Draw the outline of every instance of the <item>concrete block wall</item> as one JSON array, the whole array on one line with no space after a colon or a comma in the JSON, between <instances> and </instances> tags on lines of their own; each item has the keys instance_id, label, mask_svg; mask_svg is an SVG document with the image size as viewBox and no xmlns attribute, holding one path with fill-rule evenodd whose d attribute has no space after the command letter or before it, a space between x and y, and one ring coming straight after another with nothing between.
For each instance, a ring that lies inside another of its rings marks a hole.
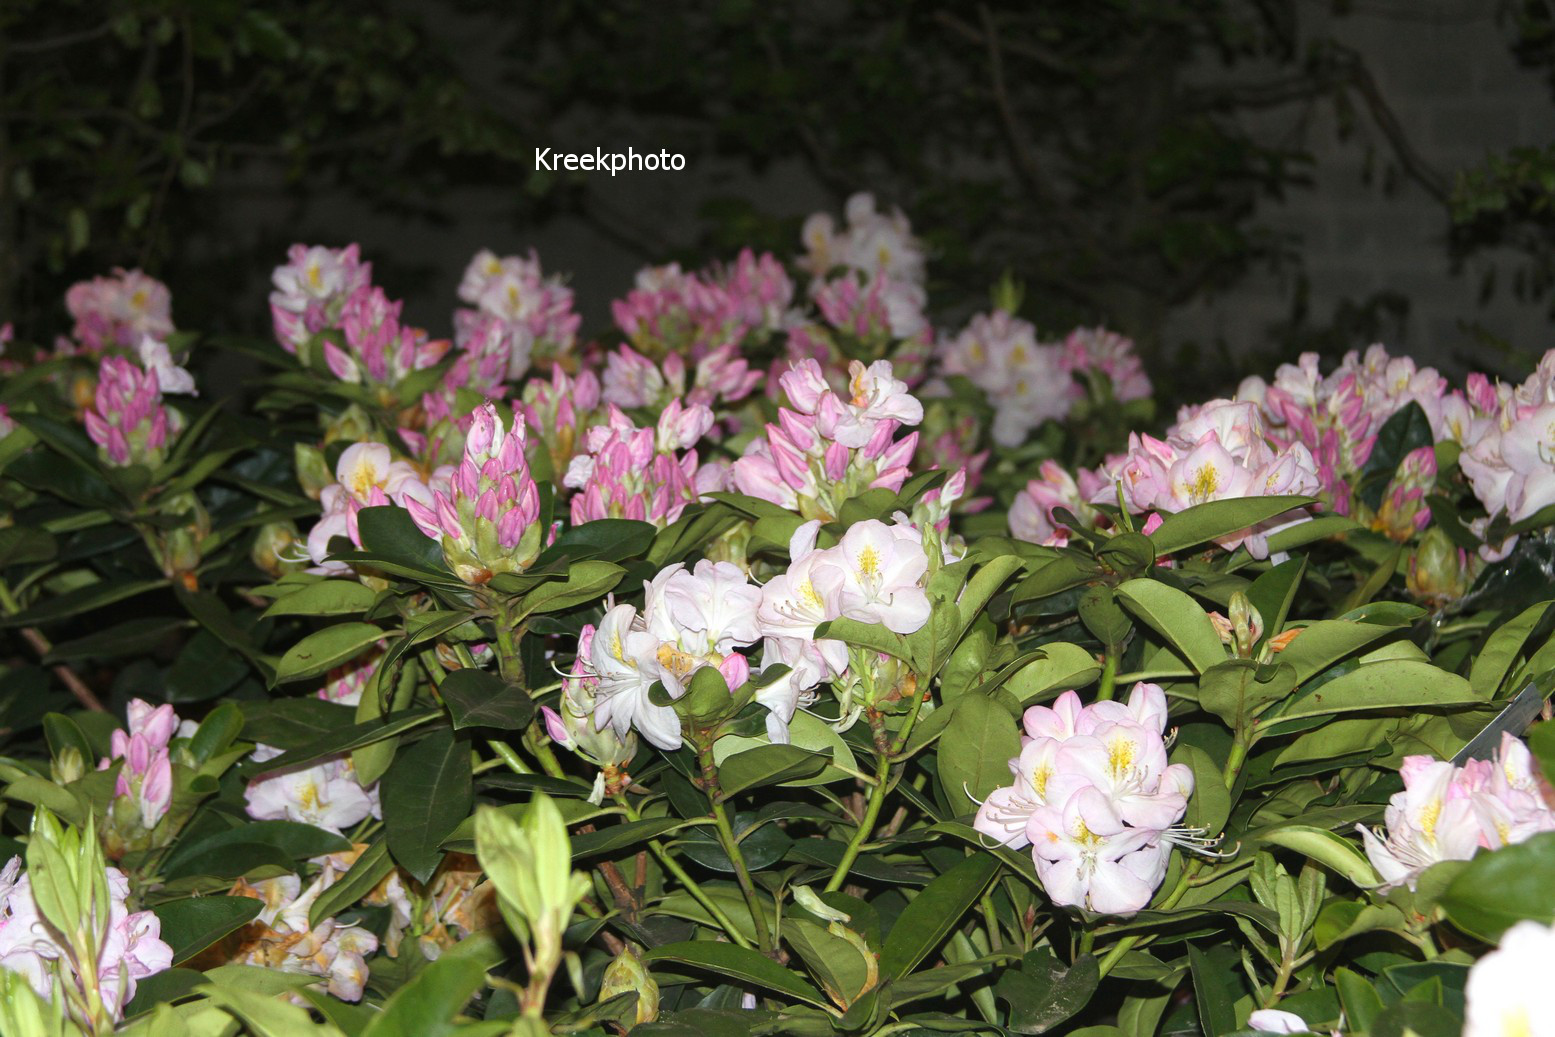
<instances>
[{"instance_id":1,"label":"concrete block wall","mask_svg":"<svg viewBox=\"0 0 1555 1037\"><path fill-rule=\"evenodd\" d=\"M1408 320L1393 348L1455 371L1487 361L1469 325L1475 324L1523 349L1538 352L1555 345L1545 305L1519 302L1509 291L1516 255L1500 256L1500 288L1485 306L1478 299L1488 259L1473 260L1455 275L1446 247L1449 222L1443 207L1415 182L1405 181L1388 191L1382 170L1393 161L1388 143L1363 111L1353 136L1342 140L1331 105L1319 104L1308 110L1270 113L1265 130L1298 132L1298 119L1309 119L1305 135L1314 160L1314 186L1262 207L1260 216L1273 228L1302 235L1313 318L1327 320L1341 300L1383 290L1399 291L1411 301ZM1410 141L1425 162L1448 177L1483 162L1488 153L1522 145L1545 145L1555 140L1555 100L1541 74L1521 67L1510 50L1510 29L1498 23L1494 0L1358 0L1351 14L1336 18L1315 0L1302 7L1306 33L1331 36L1360 53ZM1181 313L1167 337L1225 339L1234 349L1251 347L1263 328L1288 316L1296 287L1295 276L1256 274L1226 294ZM1371 178L1366 177L1368 150L1373 158Z\"/></svg>"}]
</instances>

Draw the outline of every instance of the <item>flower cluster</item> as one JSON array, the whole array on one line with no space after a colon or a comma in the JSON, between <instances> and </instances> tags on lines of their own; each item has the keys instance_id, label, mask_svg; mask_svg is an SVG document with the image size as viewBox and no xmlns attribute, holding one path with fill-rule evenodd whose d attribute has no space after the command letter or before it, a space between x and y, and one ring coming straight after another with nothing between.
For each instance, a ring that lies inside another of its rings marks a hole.
<instances>
[{"instance_id":1,"label":"flower cluster","mask_svg":"<svg viewBox=\"0 0 1555 1037\"><path fill-rule=\"evenodd\" d=\"M365 846L319 859L321 871L305 889L297 875L283 875L254 882L238 879L230 895L253 897L264 904L254 921L234 935L229 961L236 964L248 964L324 979L329 994L347 1001L361 1000L369 974L368 957L378 950L379 938L363 926L341 923L331 916L312 926L308 919L315 901L348 871Z\"/></svg>"},{"instance_id":2,"label":"flower cluster","mask_svg":"<svg viewBox=\"0 0 1555 1037\"><path fill-rule=\"evenodd\" d=\"M580 633L574 662L562 686L562 695L557 709L541 707L548 734L553 740L599 769L591 796L592 803L601 803L605 795L618 793L629 782L626 767L637 754L638 744L636 732L629 727L621 733L611 723L599 724L596 720L600 681L593 668L594 641L597 631L595 624L585 624ZM622 659L617 661L624 663L625 646L622 642Z\"/></svg>"},{"instance_id":3,"label":"flower cluster","mask_svg":"<svg viewBox=\"0 0 1555 1037\"><path fill-rule=\"evenodd\" d=\"M88 435L112 464L121 467L136 464L155 466L163 460L164 449L183 427L183 421L178 412L163 405L159 374L155 367L148 370L123 356L111 355L102 359L92 407L83 415Z\"/></svg>"},{"instance_id":4,"label":"flower cluster","mask_svg":"<svg viewBox=\"0 0 1555 1037\"><path fill-rule=\"evenodd\" d=\"M1130 512L1140 514L1152 511L1175 512L1210 501L1242 497L1314 494L1320 486L1315 460L1302 443L1278 450L1266 436L1260 411L1250 402L1217 400L1185 410L1163 440L1136 432L1130 436L1128 453L1105 464L1106 482L1091 499L1096 503L1113 503L1119 494ZM1217 542L1229 551L1243 545L1254 558L1268 557L1267 535L1307 518L1284 518L1220 538Z\"/></svg>"},{"instance_id":5,"label":"flower cluster","mask_svg":"<svg viewBox=\"0 0 1555 1037\"><path fill-rule=\"evenodd\" d=\"M371 285L371 263L361 261L359 245L353 244L341 249L295 244L288 251L288 262L276 268L272 274L273 290L269 299L275 335L279 343L289 352L295 353L311 336L340 323L347 302Z\"/></svg>"},{"instance_id":6,"label":"flower cluster","mask_svg":"<svg viewBox=\"0 0 1555 1037\"><path fill-rule=\"evenodd\" d=\"M1052 707L1032 706L1025 713L1021 756L1009 762L1017 784L992 791L981 805L974 823L978 831L1014 849L1030 846L1038 873L1052 902L1107 914L1132 914L1145 906L1164 876L1171 844L1192 845L1197 834L1177 827L1195 786L1192 771L1185 764L1169 764L1163 736L1167 719L1166 697L1159 686L1142 682L1134 687L1126 704L1106 700L1084 705L1073 691L1065 691Z\"/></svg>"},{"instance_id":7,"label":"flower cluster","mask_svg":"<svg viewBox=\"0 0 1555 1037\"><path fill-rule=\"evenodd\" d=\"M553 360L572 351L582 317L573 310L573 293L558 276L545 277L537 256L532 251L528 258L514 255L499 257L489 250L480 250L466 268L458 290L459 298L471 306L457 310L453 319L461 349L482 331L506 344L507 361L502 380L513 381L522 376L535 358Z\"/></svg>"},{"instance_id":8,"label":"flower cluster","mask_svg":"<svg viewBox=\"0 0 1555 1037\"><path fill-rule=\"evenodd\" d=\"M1152 385L1131 339L1102 327L1077 327L1062 342L1061 367L1072 375L1102 374L1106 376L1114 399L1124 402L1148 398L1152 392Z\"/></svg>"},{"instance_id":9,"label":"flower cluster","mask_svg":"<svg viewBox=\"0 0 1555 1037\"><path fill-rule=\"evenodd\" d=\"M434 366L443 358L451 344L446 340L431 340L423 329L403 325L399 320L404 303L390 300L380 288L369 286L348 297L342 310L339 327L344 347L327 338L322 352L330 370L341 381L355 384L366 382L382 386L395 386L411 372Z\"/></svg>"},{"instance_id":10,"label":"flower cluster","mask_svg":"<svg viewBox=\"0 0 1555 1037\"><path fill-rule=\"evenodd\" d=\"M623 408L658 408L675 399L710 407L720 403L734 403L747 397L760 381L763 373L752 369L732 342L704 352L691 370L680 353L670 353L659 366L625 344L607 356L602 382L602 397L605 402Z\"/></svg>"},{"instance_id":11,"label":"flower cluster","mask_svg":"<svg viewBox=\"0 0 1555 1037\"><path fill-rule=\"evenodd\" d=\"M710 352L726 347L737 348L750 333L775 331L785 322L795 289L779 261L769 254L758 255L746 248L729 268L687 273L677 264L646 268L637 275L635 286L626 297L611 304L616 325L638 349L656 356L680 354L696 362Z\"/></svg>"},{"instance_id":12,"label":"flower cluster","mask_svg":"<svg viewBox=\"0 0 1555 1037\"><path fill-rule=\"evenodd\" d=\"M1033 430L1047 420L1061 418L1071 409L1075 385L1064 369L1064 351L1058 346L1038 343L1034 325L999 309L990 314L976 316L961 333L940 343L937 352L943 374L965 376L986 395L995 412L990 434L996 443L1007 448L1021 444Z\"/></svg>"},{"instance_id":13,"label":"flower cluster","mask_svg":"<svg viewBox=\"0 0 1555 1037\"><path fill-rule=\"evenodd\" d=\"M173 949L161 939L161 922L151 910L129 912L130 883L122 871L109 866L106 870L106 886L110 901L106 930L95 962L77 963L73 950L42 917L32 886L32 876L22 871L22 859L14 856L0 872L0 968L22 975L39 996L56 1003L66 1000L68 990L82 991L89 982L94 987L108 1016L115 1021L122 1019L124 1007L134 998L138 981L168 969L172 966Z\"/></svg>"},{"instance_id":14,"label":"flower cluster","mask_svg":"<svg viewBox=\"0 0 1555 1037\"><path fill-rule=\"evenodd\" d=\"M409 497L404 505L425 534L441 541L445 557L453 571L465 582L476 585L487 583L496 573L519 571L527 567L542 549L538 489L528 470L524 417L514 414L511 428L506 429L494 406L488 403L478 408L465 442L464 457L448 478L448 490L434 489L430 504Z\"/></svg>"},{"instance_id":15,"label":"flower cluster","mask_svg":"<svg viewBox=\"0 0 1555 1037\"><path fill-rule=\"evenodd\" d=\"M816 360L806 360L792 365L780 380L791 406L780 408L778 423L766 425L766 437L754 440L730 471L733 485L742 492L777 504L808 518L836 518L843 502L869 488L900 490L909 473L907 466L917 446L917 432L896 440L895 433L904 425L915 425L922 420L923 406L894 375L890 362L878 361L868 367L854 360L845 396L832 388Z\"/></svg>"},{"instance_id":16,"label":"flower cluster","mask_svg":"<svg viewBox=\"0 0 1555 1037\"><path fill-rule=\"evenodd\" d=\"M1406 756L1399 770L1405 789L1391 797L1384 815L1385 833L1358 826L1368 857L1387 887L1404 884L1413 889L1421 871L1442 860L1467 860L1479 851L1520 842L1539 832L1555 831L1555 813L1546 797L1546 786L1524 743L1507 733L1493 760L1471 760L1462 767L1428 756Z\"/></svg>"},{"instance_id":17,"label":"flower cluster","mask_svg":"<svg viewBox=\"0 0 1555 1037\"><path fill-rule=\"evenodd\" d=\"M1064 546L1069 542L1070 528L1054 517L1053 510L1060 507L1065 508L1089 529L1098 523L1100 516L1090 502L1101 498L1106 486L1097 474L1087 470L1080 471L1078 481L1056 462L1050 459L1042 462L1039 468L1039 478L1031 480L1012 503L1008 513L1008 519L1012 535L1019 539L1050 546Z\"/></svg>"},{"instance_id":18,"label":"flower cluster","mask_svg":"<svg viewBox=\"0 0 1555 1037\"><path fill-rule=\"evenodd\" d=\"M823 278L836 268L842 267L871 276L882 274L906 282L921 284L925 277L926 254L922 245L912 234L909 219L898 209L885 214L878 211L874 197L868 193L857 193L848 199L845 206L846 228L839 230L830 213L818 212L807 218L800 233L808 254L798 262L816 278Z\"/></svg>"},{"instance_id":19,"label":"flower cluster","mask_svg":"<svg viewBox=\"0 0 1555 1037\"><path fill-rule=\"evenodd\" d=\"M65 304L75 323L71 335L86 352L96 355L113 346L133 348L146 336L163 341L175 331L171 316L171 293L166 285L138 270L116 269L112 275L74 284L66 293Z\"/></svg>"},{"instance_id":20,"label":"flower cluster","mask_svg":"<svg viewBox=\"0 0 1555 1037\"><path fill-rule=\"evenodd\" d=\"M684 407L677 399L663 410L655 427L639 428L614 404L607 409L607 423L590 427L584 439L585 452L573 457L561 484L576 491L569 504L573 524L604 518L625 518L651 522L661 527L674 523L688 505L704 493L723 488L724 472L718 465L698 465L698 452L692 448L713 425L712 411L699 403Z\"/></svg>"}]
</instances>

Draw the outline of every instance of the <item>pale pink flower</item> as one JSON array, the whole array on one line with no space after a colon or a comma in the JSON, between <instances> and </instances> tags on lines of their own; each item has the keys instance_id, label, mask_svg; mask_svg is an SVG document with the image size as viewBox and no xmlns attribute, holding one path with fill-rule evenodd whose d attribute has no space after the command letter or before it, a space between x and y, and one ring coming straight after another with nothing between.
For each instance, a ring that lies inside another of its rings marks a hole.
<instances>
[{"instance_id":1,"label":"pale pink flower","mask_svg":"<svg viewBox=\"0 0 1555 1037\"><path fill-rule=\"evenodd\" d=\"M164 341L175 330L171 317L171 295L166 285L138 270L115 269L112 275L74 284L66 293L65 304L75 323L71 334L89 353L96 354L113 345L133 349L145 336Z\"/></svg>"},{"instance_id":2,"label":"pale pink flower","mask_svg":"<svg viewBox=\"0 0 1555 1037\"><path fill-rule=\"evenodd\" d=\"M1524 919L1502 933L1498 947L1481 957L1471 969L1465 986L1464 1037L1503 1037L1507 1035L1525 1035L1537 1037L1555 1033L1555 1000L1550 997L1546 988L1549 962L1555 959L1555 927Z\"/></svg>"},{"instance_id":3,"label":"pale pink flower","mask_svg":"<svg viewBox=\"0 0 1555 1037\"><path fill-rule=\"evenodd\" d=\"M313 825L339 834L370 816L377 817L380 813L375 784L364 788L358 780L348 756L340 756L278 772L263 773L249 781L244 794L249 816L258 820L286 820ZM260 763L281 756L281 750L258 744L250 758Z\"/></svg>"},{"instance_id":4,"label":"pale pink flower","mask_svg":"<svg viewBox=\"0 0 1555 1037\"><path fill-rule=\"evenodd\" d=\"M277 339L286 351L294 353L311 335L330 327L338 326L346 301L371 284L371 263L361 262L359 245L353 244L341 249L295 244L288 250L288 262L272 271L273 290L269 299Z\"/></svg>"}]
</instances>

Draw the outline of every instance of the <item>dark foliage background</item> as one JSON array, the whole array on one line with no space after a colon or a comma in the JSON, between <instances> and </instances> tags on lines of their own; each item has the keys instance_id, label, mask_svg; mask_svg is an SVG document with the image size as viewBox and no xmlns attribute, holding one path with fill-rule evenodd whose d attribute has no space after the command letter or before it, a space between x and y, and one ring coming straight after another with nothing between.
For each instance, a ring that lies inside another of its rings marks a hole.
<instances>
[{"instance_id":1,"label":"dark foliage background","mask_svg":"<svg viewBox=\"0 0 1555 1037\"><path fill-rule=\"evenodd\" d=\"M1549 230L1555 151L1520 147L1456 177L1425 162L1359 53L1305 25L1321 6L1289 0L1111 0L1083 5L909 0L723 2L668 6L632 0L511 5L477 0L236 2L232 0L13 1L0 9L0 311L25 334L52 335L64 286L115 265L140 266L174 285L179 325L200 330L262 333L264 276L292 240L344 241L354 213L432 225L479 219L498 241L569 221L612 243L601 268L727 252L745 244L791 252L800 214L784 184L803 179L831 209L862 187L905 209L934 248L932 296L948 321L981 306L990 283L1008 271L1026 286L1025 308L1045 329L1099 319L1136 336L1166 392L1232 384L1238 374L1309 347L1332 354L1384 335L1408 308L1397 292L1360 293L1330 313L1310 313L1298 293L1283 323L1236 343L1175 341L1168 326L1181 307L1232 290L1254 270L1302 270L1302 241L1265 225L1259 203L1307 189L1314 168L1308 140L1269 130L1268 112L1323 105L1368 148L1379 178L1425 191L1440 206L1442 248L1463 259L1493 251L1501 258L1483 288L1542 299L1553 281ZM677 149L722 172L686 183L691 219L671 233L606 177L537 173L532 149L617 143ZM1548 3L1532 0L1503 9L1504 28L1517 60L1548 71L1554 52ZM453 276L409 238L372 254L383 278L419 305L417 285Z\"/></svg>"}]
</instances>

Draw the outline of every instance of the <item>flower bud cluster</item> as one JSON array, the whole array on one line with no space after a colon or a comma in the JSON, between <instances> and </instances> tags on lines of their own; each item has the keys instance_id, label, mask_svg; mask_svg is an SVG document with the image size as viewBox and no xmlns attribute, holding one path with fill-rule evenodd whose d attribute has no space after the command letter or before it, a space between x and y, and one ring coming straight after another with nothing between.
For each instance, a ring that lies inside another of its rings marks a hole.
<instances>
[{"instance_id":1,"label":"flower bud cluster","mask_svg":"<svg viewBox=\"0 0 1555 1037\"><path fill-rule=\"evenodd\" d=\"M534 445L531 449L543 448L549 453L550 471L564 474L583 446L584 433L600 416L601 390L600 379L587 369L572 377L556 365L548 379L534 378L525 383L519 408L525 417L527 433Z\"/></svg>"},{"instance_id":2,"label":"flower bud cluster","mask_svg":"<svg viewBox=\"0 0 1555 1037\"><path fill-rule=\"evenodd\" d=\"M381 386L394 386L412 372L433 366L443 358L451 344L446 340L431 340L422 329L403 325L399 320L404 303L390 300L380 288L369 286L359 290L347 299L341 313L339 328L345 344L343 348L332 340L326 340L323 348L324 358L331 372L342 381L354 384L370 383Z\"/></svg>"},{"instance_id":3,"label":"flower bud cluster","mask_svg":"<svg viewBox=\"0 0 1555 1037\"><path fill-rule=\"evenodd\" d=\"M1388 888L1402 884L1414 889L1421 871L1442 860L1467 860L1481 849L1494 849L1523 841L1540 832L1555 831L1555 811L1550 807L1549 789L1524 743L1507 732L1493 760L1471 760L1462 767L1424 755L1406 757L1399 770L1405 788L1391 797L1384 813L1384 830L1376 831L1357 825L1368 857Z\"/></svg>"},{"instance_id":4,"label":"flower bud cluster","mask_svg":"<svg viewBox=\"0 0 1555 1037\"><path fill-rule=\"evenodd\" d=\"M528 467L524 417L514 414L511 428L505 429L494 405L487 403L478 408L465 442L464 458L449 477L449 489L433 489L431 503L410 499L405 506L423 532L442 543L445 558L455 573L468 584L481 585L497 573L520 571L531 564L543 546L539 518L539 493Z\"/></svg>"},{"instance_id":5,"label":"flower bud cluster","mask_svg":"<svg viewBox=\"0 0 1555 1037\"><path fill-rule=\"evenodd\" d=\"M844 501L868 489L880 487L899 492L909 473L907 466L917 445L917 432L894 440L898 428L922 421L923 406L893 374L890 362L878 361L868 367L853 361L846 396L830 387L818 362L809 359L792 365L780 380L791 406L779 408L779 422L766 425L766 437L752 441L745 455L734 463L731 475L735 489L798 512L806 518L836 518Z\"/></svg>"},{"instance_id":6,"label":"flower bud cluster","mask_svg":"<svg viewBox=\"0 0 1555 1037\"><path fill-rule=\"evenodd\" d=\"M780 262L771 254L758 255L746 248L731 267L686 273L678 264L646 268L638 274L633 291L611 304L615 323L638 350L657 356L681 354L695 361L720 348L737 350L748 334L777 330L786 320L794 289Z\"/></svg>"},{"instance_id":7,"label":"flower bud cluster","mask_svg":"<svg viewBox=\"0 0 1555 1037\"><path fill-rule=\"evenodd\" d=\"M991 792L979 808L974 825L979 832L1011 848L1030 846L1043 887L1054 904L1084 908L1101 914L1132 914L1145 906L1165 875L1171 845L1193 846L1201 834L1178 828L1195 786L1192 771L1184 764L1169 764L1163 735L1167 719L1167 701L1160 686L1141 682L1134 687L1126 704L1108 700L1084 705L1073 691L1065 691L1051 707L1034 706L1025 711L1022 754L1009 762L1017 783Z\"/></svg>"},{"instance_id":8,"label":"flower bud cluster","mask_svg":"<svg viewBox=\"0 0 1555 1037\"><path fill-rule=\"evenodd\" d=\"M164 450L183 428L182 416L163 405L161 383L156 369L145 369L123 356L112 355L102 358L92 407L85 412L84 421L88 434L111 464L122 467L137 464L156 467L164 458Z\"/></svg>"},{"instance_id":9,"label":"flower bud cluster","mask_svg":"<svg viewBox=\"0 0 1555 1037\"><path fill-rule=\"evenodd\" d=\"M32 887L32 876L22 870L22 857L13 857L0 872L0 967L24 977L35 993L52 1003L66 1005L75 1021L91 1033L98 1022L116 1022L122 1018L125 1006L134 998L139 981L172 967L173 949L162 940L159 916L150 910L128 911L130 888L127 877L117 868L107 866L105 875L108 898L106 938L101 940L95 961L79 961L76 951L42 915ZM82 993L89 988L96 990L106 1020L87 1019L78 1012Z\"/></svg>"},{"instance_id":10,"label":"flower bud cluster","mask_svg":"<svg viewBox=\"0 0 1555 1037\"><path fill-rule=\"evenodd\" d=\"M133 699L127 708L128 730L118 729L111 734L110 755L99 762L97 770L106 770L122 760L114 785L114 800L110 808L108 829L104 833L105 843L113 850L145 848L150 845L149 834L169 811L173 793L173 776L169 745L179 729L180 722L171 705L152 706L143 700Z\"/></svg>"},{"instance_id":11,"label":"flower bud cluster","mask_svg":"<svg viewBox=\"0 0 1555 1037\"><path fill-rule=\"evenodd\" d=\"M623 408L658 408L676 399L684 399L685 403L713 407L720 403L735 403L749 395L762 378L762 372L753 369L740 354L736 343L727 343L704 353L690 371L682 354L670 353L659 366L629 346L623 346L606 357L602 396L605 402Z\"/></svg>"},{"instance_id":12,"label":"flower bud cluster","mask_svg":"<svg viewBox=\"0 0 1555 1037\"><path fill-rule=\"evenodd\" d=\"M572 458L562 485L577 491L571 500L571 518L574 525L602 518L624 518L650 522L663 528L676 521L687 506L704 493L724 488L724 469L714 465L698 466L698 452L692 448L713 425L712 410L700 404L684 406L677 399L663 410L655 427L639 428L614 404L608 407L607 423L589 428L583 443L586 452Z\"/></svg>"}]
</instances>

